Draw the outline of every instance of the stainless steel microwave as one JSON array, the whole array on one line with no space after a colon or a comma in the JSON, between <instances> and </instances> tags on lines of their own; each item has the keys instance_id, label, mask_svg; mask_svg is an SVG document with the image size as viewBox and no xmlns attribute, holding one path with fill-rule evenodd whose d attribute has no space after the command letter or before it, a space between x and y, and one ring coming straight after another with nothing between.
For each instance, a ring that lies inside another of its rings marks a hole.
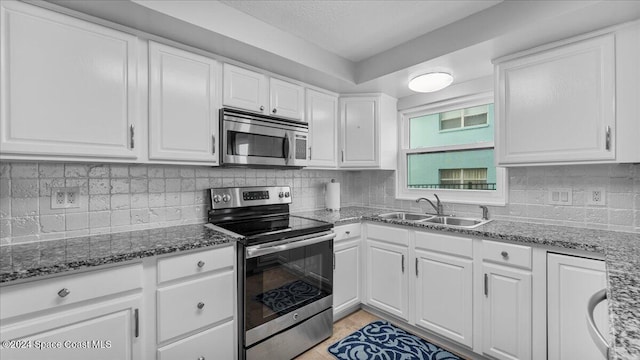
<instances>
[{"instance_id":1,"label":"stainless steel microwave","mask_svg":"<svg viewBox=\"0 0 640 360\"><path fill-rule=\"evenodd\" d=\"M303 122L256 114L233 109L224 108L220 109L221 128L221 165L245 165L291 167L302 167L307 166L307 156L308 124Z\"/></svg>"}]
</instances>

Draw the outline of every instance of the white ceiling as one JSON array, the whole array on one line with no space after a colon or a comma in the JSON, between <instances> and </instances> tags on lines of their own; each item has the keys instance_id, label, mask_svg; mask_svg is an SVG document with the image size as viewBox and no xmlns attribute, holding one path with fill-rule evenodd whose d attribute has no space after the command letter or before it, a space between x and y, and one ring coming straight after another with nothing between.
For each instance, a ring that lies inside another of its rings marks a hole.
<instances>
[{"instance_id":1,"label":"white ceiling","mask_svg":"<svg viewBox=\"0 0 640 360\"><path fill-rule=\"evenodd\" d=\"M275 1L271 0L221 0L221 2L242 12L354 62L358 62L429 32L500 3L502 0L464 0L450 1L399 0L375 1L368 0L352 1L308 0Z\"/></svg>"}]
</instances>

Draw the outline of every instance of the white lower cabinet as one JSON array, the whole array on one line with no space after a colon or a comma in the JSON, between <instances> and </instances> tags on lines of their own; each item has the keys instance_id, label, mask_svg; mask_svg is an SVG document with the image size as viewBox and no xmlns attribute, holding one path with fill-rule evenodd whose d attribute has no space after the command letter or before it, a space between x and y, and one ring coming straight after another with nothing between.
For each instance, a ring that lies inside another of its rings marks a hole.
<instances>
[{"instance_id":1,"label":"white lower cabinet","mask_svg":"<svg viewBox=\"0 0 640 360\"><path fill-rule=\"evenodd\" d=\"M237 344L235 340L235 295L236 291L235 258L233 246L209 250L158 259L158 286L156 294L157 359L235 359Z\"/></svg>"},{"instance_id":2,"label":"white lower cabinet","mask_svg":"<svg viewBox=\"0 0 640 360\"><path fill-rule=\"evenodd\" d=\"M473 344L473 272L472 239L422 232L415 232L415 315L414 322L416 326L424 328L471 348Z\"/></svg>"},{"instance_id":3,"label":"white lower cabinet","mask_svg":"<svg viewBox=\"0 0 640 360\"><path fill-rule=\"evenodd\" d=\"M366 294L365 299L367 304L408 321L409 301L408 297L409 269L408 241L409 231L405 229L368 224L367 228L366 251Z\"/></svg>"},{"instance_id":4,"label":"white lower cabinet","mask_svg":"<svg viewBox=\"0 0 640 360\"><path fill-rule=\"evenodd\" d=\"M360 264L361 251L360 242L361 238L360 227L360 223L339 226L334 229L336 236L334 241L333 308L334 316L339 315L345 310L356 306L361 302L360 291L360 277L361 279Z\"/></svg>"},{"instance_id":5,"label":"white lower cabinet","mask_svg":"<svg viewBox=\"0 0 640 360\"><path fill-rule=\"evenodd\" d=\"M530 271L487 263L482 265L484 280L483 323L483 353L498 359L513 360L517 359L522 360L531 359L532 315L531 292L532 276Z\"/></svg>"},{"instance_id":6,"label":"white lower cabinet","mask_svg":"<svg viewBox=\"0 0 640 360\"><path fill-rule=\"evenodd\" d=\"M0 296L2 305L0 335L1 340L14 341L20 348L3 347L0 351L0 358L5 359L89 359L121 359L125 360L142 359L141 351L144 338L141 337L139 315L142 302L142 265L133 265L108 270L94 271L27 283L7 286L0 288Z\"/></svg>"},{"instance_id":7,"label":"white lower cabinet","mask_svg":"<svg viewBox=\"0 0 640 360\"><path fill-rule=\"evenodd\" d=\"M596 346L590 336L586 322L588 300L596 292L606 287L606 275L604 261L557 254L548 254L548 269L547 274L548 288L547 293L548 301L548 360L570 359L591 360L601 360L606 359ZM594 317L599 332L608 338L608 326L607 305L605 300L596 307Z\"/></svg>"}]
</instances>

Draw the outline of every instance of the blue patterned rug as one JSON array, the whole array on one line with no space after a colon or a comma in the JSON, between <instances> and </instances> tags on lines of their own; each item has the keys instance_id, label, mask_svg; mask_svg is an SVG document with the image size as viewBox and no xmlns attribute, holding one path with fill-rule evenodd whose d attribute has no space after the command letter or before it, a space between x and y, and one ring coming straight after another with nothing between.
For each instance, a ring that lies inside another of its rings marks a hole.
<instances>
[{"instance_id":1,"label":"blue patterned rug","mask_svg":"<svg viewBox=\"0 0 640 360\"><path fill-rule=\"evenodd\" d=\"M328 351L338 359L343 360L461 360L461 358L441 348L403 330L385 321L379 320L369 324L357 331L330 346Z\"/></svg>"},{"instance_id":2,"label":"blue patterned rug","mask_svg":"<svg viewBox=\"0 0 640 360\"><path fill-rule=\"evenodd\" d=\"M291 310L292 307L312 300L320 296L324 296L324 292L316 287L301 280L297 280L275 289L270 290L264 293L257 295L256 299L264 304L276 313L285 313Z\"/></svg>"}]
</instances>

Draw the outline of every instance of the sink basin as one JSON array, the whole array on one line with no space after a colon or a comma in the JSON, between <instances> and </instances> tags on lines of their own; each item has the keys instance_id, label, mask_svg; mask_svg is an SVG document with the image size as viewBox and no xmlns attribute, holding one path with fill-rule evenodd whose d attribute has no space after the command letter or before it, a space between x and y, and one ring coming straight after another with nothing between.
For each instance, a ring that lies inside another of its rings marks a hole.
<instances>
[{"instance_id":1,"label":"sink basin","mask_svg":"<svg viewBox=\"0 0 640 360\"><path fill-rule=\"evenodd\" d=\"M425 223L431 223L440 224L465 228L474 228L487 223L492 220L484 220L472 218L467 218L444 216L438 216L424 220Z\"/></svg>"},{"instance_id":2,"label":"sink basin","mask_svg":"<svg viewBox=\"0 0 640 360\"><path fill-rule=\"evenodd\" d=\"M421 221L433 218L433 215L429 215L417 213L395 212L391 213L378 215L380 218L387 219L401 220L410 221Z\"/></svg>"}]
</instances>

